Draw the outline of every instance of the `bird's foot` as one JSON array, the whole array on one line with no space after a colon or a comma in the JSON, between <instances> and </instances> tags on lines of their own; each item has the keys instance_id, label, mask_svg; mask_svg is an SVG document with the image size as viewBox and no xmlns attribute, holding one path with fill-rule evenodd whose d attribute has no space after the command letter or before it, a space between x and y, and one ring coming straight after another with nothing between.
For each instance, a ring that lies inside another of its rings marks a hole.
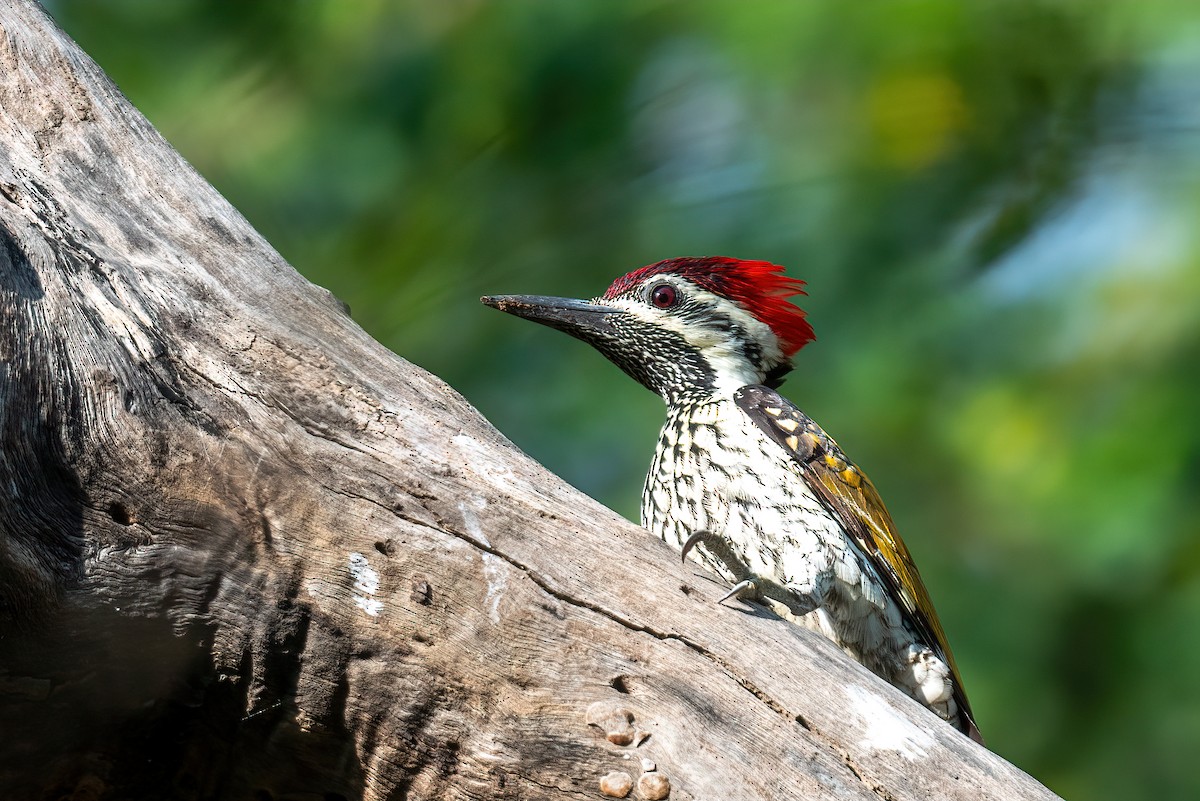
<instances>
[{"instance_id":1,"label":"bird's foot","mask_svg":"<svg viewBox=\"0 0 1200 801\"><path fill-rule=\"evenodd\" d=\"M684 542L681 550L682 558L686 561L687 555L699 543L735 577L736 583L717 603L722 603L735 598L759 601L773 601L784 606L793 614L799 616L811 611L818 605L817 599L788 587L771 578L754 573L736 554L726 538L707 530L701 530L694 533Z\"/></svg>"},{"instance_id":2,"label":"bird's foot","mask_svg":"<svg viewBox=\"0 0 1200 801\"><path fill-rule=\"evenodd\" d=\"M776 605L786 608L791 615L799 617L812 611L820 604L811 595L800 593L794 589L771 578L756 574L750 573L736 584L716 602L721 603L736 598L768 603L776 612L780 611Z\"/></svg>"}]
</instances>

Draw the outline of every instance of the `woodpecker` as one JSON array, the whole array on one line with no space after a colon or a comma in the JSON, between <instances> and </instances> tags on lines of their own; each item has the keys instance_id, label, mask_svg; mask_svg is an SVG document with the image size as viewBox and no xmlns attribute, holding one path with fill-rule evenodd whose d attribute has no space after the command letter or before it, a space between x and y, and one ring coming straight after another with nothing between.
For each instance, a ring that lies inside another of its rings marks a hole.
<instances>
[{"instance_id":1,"label":"woodpecker","mask_svg":"<svg viewBox=\"0 0 1200 801\"><path fill-rule=\"evenodd\" d=\"M668 410L642 494L641 523L654 534L722 576L734 587L721 601L737 596L761 601L785 618L823 634L854 658L972 738L982 743L948 644L928 594L910 554L872 483L822 428L777 391L796 353L815 336L804 312L789 299L803 293L804 282L784 275L782 267L768 262L719 257L670 258L618 277L602 296L589 301L541 296L491 296L480 299L488 306L555 328L590 344L630 376L665 400Z\"/></svg>"}]
</instances>

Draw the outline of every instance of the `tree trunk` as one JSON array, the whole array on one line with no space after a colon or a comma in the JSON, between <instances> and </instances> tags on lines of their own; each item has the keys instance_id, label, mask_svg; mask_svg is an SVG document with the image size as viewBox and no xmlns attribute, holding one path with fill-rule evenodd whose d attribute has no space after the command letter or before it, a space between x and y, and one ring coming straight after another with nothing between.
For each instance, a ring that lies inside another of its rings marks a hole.
<instances>
[{"instance_id":1,"label":"tree trunk","mask_svg":"<svg viewBox=\"0 0 1200 801\"><path fill-rule=\"evenodd\" d=\"M715 605L720 588L663 544L569 487L518 451L447 385L374 343L327 292L306 282L164 142L91 61L29 0L0 0L0 618L0 797L7 799L552 799L602 797L633 781L632 797L686 799L1054 798L1037 782L944 724L813 635L754 608Z\"/></svg>"}]
</instances>

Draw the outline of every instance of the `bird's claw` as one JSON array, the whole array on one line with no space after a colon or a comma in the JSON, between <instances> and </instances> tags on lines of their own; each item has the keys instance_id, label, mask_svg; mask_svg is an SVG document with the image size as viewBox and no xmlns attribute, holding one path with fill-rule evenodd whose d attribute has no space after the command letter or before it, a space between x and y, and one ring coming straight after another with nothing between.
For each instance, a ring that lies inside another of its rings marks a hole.
<instances>
[{"instance_id":1,"label":"bird's claw","mask_svg":"<svg viewBox=\"0 0 1200 801\"><path fill-rule=\"evenodd\" d=\"M695 546L702 543L706 545L711 555L727 569L736 581L733 587L716 602L722 604L729 600L749 595L751 600L762 602L770 601L785 608L795 617L801 617L819 606L824 596L824 592L812 592L788 585L784 585L771 578L756 574L748 568L735 553L727 539L703 528L691 534L682 544L681 555L684 561Z\"/></svg>"},{"instance_id":2,"label":"bird's claw","mask_svg":"<svg viewBox=\"0 0 1200 801\"><path fill-rule=\"evenodd\" d=\"M712 555L725 566L734 577L739 577L734 587L716 602L719 604L742 595L746 590L752 590L755 598L762 597L764 588L768 591L769 598L775 594L771 592L773 582L751 572L735 553L725 538L706 529L701 529L690 535L683 543L681 549L681 557L685 562L689 552L698 544L705 544Z\"/></svg>"},{"instance_id":3,"label":"bird's claw","mask_svg":"<svg viewBox=\"0 0 1200 801\"><path fill-rule=\"evenodd\" d=\"M739 596L744 591L752 588L757 596L758 592L758 582L757 577L750 577L739 582L728 592L717 601L718 605Z\"/></svg>"},{"instance_id":4,"label":"bird's claw","mask_svg":"<svg viewBox=\"0 0 1200 801\"><path fill-rule=\"evenodd\" d=\"M681 547L681 561L686 562L687 556L690 550L698 544L712 540L717 537L711 531L703 529L697 531L688 537Z\"/></svg>"}]
</instances>

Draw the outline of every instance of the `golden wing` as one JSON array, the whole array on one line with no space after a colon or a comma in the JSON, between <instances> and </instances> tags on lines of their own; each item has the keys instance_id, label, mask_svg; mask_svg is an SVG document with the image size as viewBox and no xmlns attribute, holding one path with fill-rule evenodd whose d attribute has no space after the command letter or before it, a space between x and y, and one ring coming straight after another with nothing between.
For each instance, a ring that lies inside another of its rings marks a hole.
<instances>
[{"instance_id":1,"label":"golden wing","mask_svg":"<svg viewBox=\"0 0 1200 801\"><path fill-rule=\"evenodd\" d=\"M741 388L734 396L736 404L762 429L792 455L801 466L801 475L815 495L853 538L883 582L890 596L898 603L906 620L921 638L949 666L954 682L953 694L967 734L982 742L963 688L961 677L930 597L909 552L871 481L849 460L833 440L811 419L776 391L764 386L755 385Z\"/></svg>"}]
</instances>

